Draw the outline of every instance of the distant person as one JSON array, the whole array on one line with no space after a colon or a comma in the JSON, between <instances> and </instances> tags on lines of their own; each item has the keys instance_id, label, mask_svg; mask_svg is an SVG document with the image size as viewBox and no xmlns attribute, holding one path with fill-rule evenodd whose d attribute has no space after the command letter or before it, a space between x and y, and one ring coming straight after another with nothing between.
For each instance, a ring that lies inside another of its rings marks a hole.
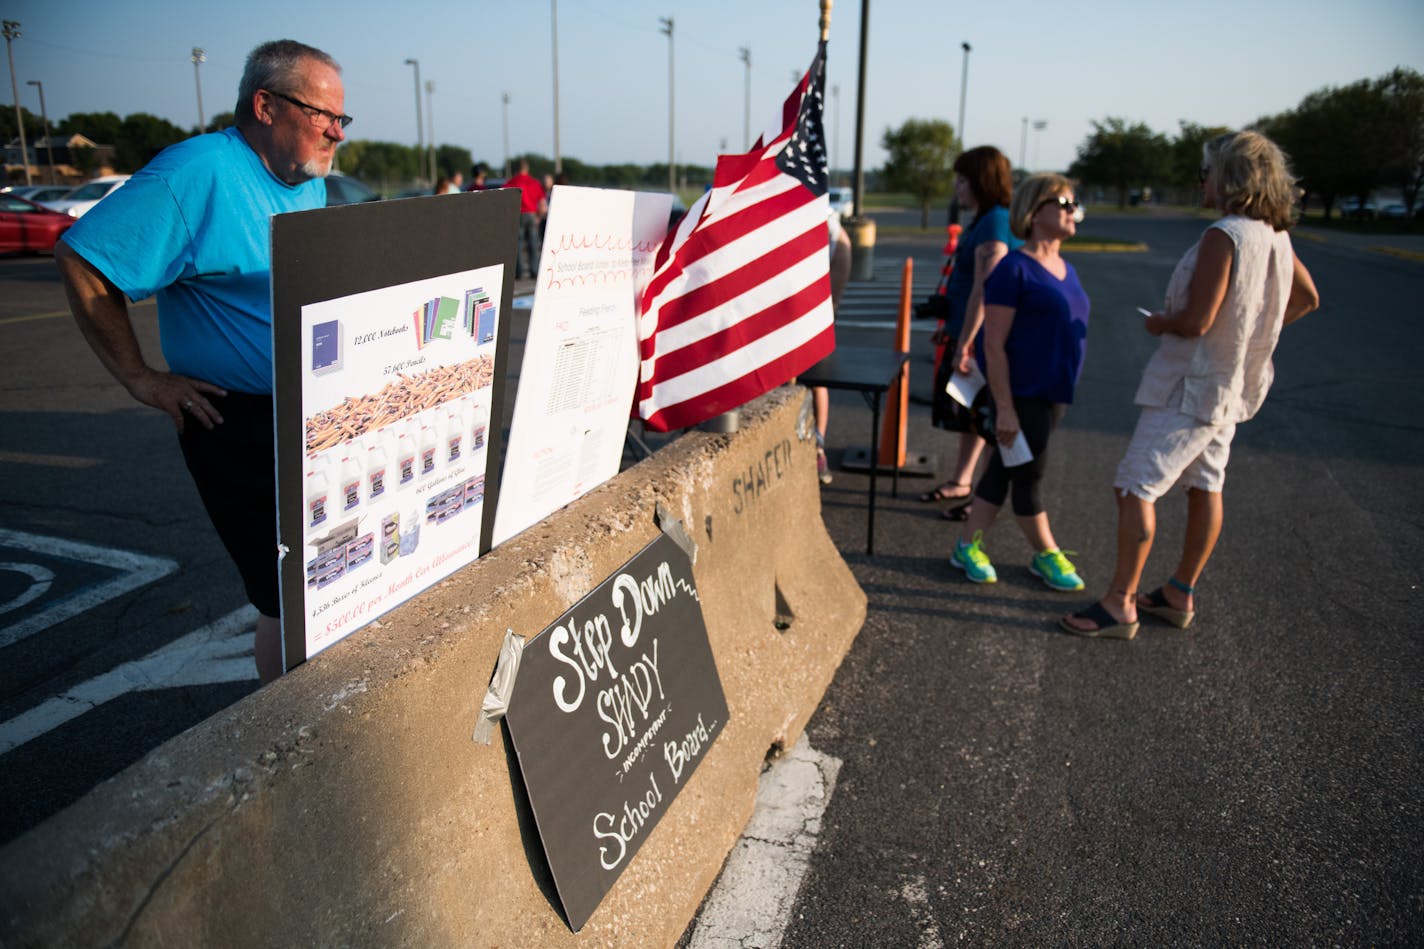
<instances>
[{"instance_id":1,"label":"distant person","mask_svg":"<svg viewBox=\"0 0 1424 949\"><path fill-rule=\"evenodd\" d=\"M325 206L325 177L347 124L340 67L328 54L293 40L264 43L250 53L240 82L234 127L188 139L168 148L76 223L55 250L75 321L102 363L136 400L169 414L186 461L214 526L240 572L249 598L259 611L254 658L263 683L282 674L276 518L271 291L270 227L273 215ZM149 366L137 342L126 302L157 295L159 325L168 372Z\"/></svg>"},{"instance_id":2,"label":"distant person","mask_svg":"<svg viewBox=\"0 0 1424 949\"><path fill-rule=\"evenodd\" d=\"M441 195L450 193L451 177L442 175L438 178L432 191L432 195Z\"/></svg>"},{"instance_id":3,"label":"distant person","mask_svg":"<svg viewBox=\"0 0 1424 949\"><path fill-rule=\"evenodd\" d=\"M470 183L466 187L466 191L478 191L486 189L486 169L481 165L472 166L472 174Z\"/></svg>"},{"instance_id":4,"label":"distant person","mask_svg":"<svg viewBox=\"0 0 1424 949\"><path fill-rule=\"evenodd\" d=\"M1008 211L1012 195L1011 167L1007 158L994 146L981 146L962 153L954 162L954 188L958 205L973 215L970 225L960 236L946 292L949 314L940 336L949 344L932 387L932 420L937 427L955 428L965 416L956 410L954 401L945 391L953 373L969 373L975 365L975 343L984 321L983 290L985 279L1003 257L1023 244L1011 231ZM970 426L959 434L956 462L950 479L920 496L921 502L952 502L957 504L943 511L947 519L964 520L973 490L973 477L986 442Z\"/></svg>"},{"instance_id":5,"label":"distant person","mask_svg":"<svg viewBox=\"0 0 1424 949\"><path fill-rule=\"evenodd\" d=\"M961 538L954 546L950 561L976 583L994 583L998 576L983 546L983 538L1010 494L1018 525L1035 553L1028 569L1053 590L1083 590L1083 580L1055 542L1041 496L1050 438L1072 400L1085 356L1090 303L1072 266L1060 256L1060 244L1075 233L1078 207L1070 181L1054 173L1027 177L1014 192L1009 213L1012 232L1025 243L1004 257L985 280L983 295L985 311L982 363L994 410L994 447L977 487ZM1032 457L1027 462L1008 464L1003 457L1021 437Z\"/></svg>"},{"instance_id":6,"label":"distant person","mask_svg":"<svg viewBox=\"0 0 1424 949\"><path fill-rule=\"evenodd\" d=\"M1236 425L1252 418L1263 404L1273 378L1272 356L1282 329L1318 307L1320 300L1311 276L1295 254L1288 233L1297 216L1295 183L1282 150L1260 133L1245 131L1216 137L1205 146L1201 176L1204 204L1224 213L1181 258L1168 284L1164 309L1143 319L1144 330L1161 340L1144 373L1134 401L1144 408L1113 483L1118 512L1116 565L1108 591L1095 604L1060 619L1062 628L1078 635L1132 639L1143 611L1183 629L1196 617L1195 589L1222 529L1225 470ZM1139 595L1138 587L1155 535L1155 502L1179 481L1187 491L1187 517L1181 559L1164 586Z\"/></svg>"},{"instance_id":7,"label":"distant person","mask_svg":"<svg viewBox=\"0 0 1424 949\"><path fill-rule=\"evenodd\" d=\"M516 278L531 278L536 275L540 253L540 223L547 209L547 194L540 182L529 174L528 160L520 160L517 167L517 173L506 181L504 187L520 189L521 202L516 263Z\"/></svg>"}]
</instances>

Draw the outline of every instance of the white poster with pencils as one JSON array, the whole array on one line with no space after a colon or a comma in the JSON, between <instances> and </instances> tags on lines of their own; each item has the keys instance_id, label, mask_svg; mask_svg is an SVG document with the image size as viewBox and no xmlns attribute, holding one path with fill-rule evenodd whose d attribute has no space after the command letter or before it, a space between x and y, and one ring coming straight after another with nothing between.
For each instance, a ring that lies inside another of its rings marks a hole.
<instances>
[{"instance_id":1,"label":"white poster with pencils","mask_svg":"<svg viewBox=\"0 0 1424 949\"><path fill-rule=\"evenodd\" d=\"M488 464L496 342L504 267L495 265L303 305L301 309L303 450L305 457L302 537L306 655L311 656L478 557Z\"/></svg>"},{"instance_id":2,"label":"white poster with pencils","mask_svg":"<svg viewBox=\"0 0 1424 949\"><path fill-rule=\"evenodd\" d=\"M651 274L655 254L666 232L671 205L671 195L559 186L552 195L494 525L493 543L499 544L591 490L618 472L638 373L637 298Z\"/></svg>"}]
</instances>

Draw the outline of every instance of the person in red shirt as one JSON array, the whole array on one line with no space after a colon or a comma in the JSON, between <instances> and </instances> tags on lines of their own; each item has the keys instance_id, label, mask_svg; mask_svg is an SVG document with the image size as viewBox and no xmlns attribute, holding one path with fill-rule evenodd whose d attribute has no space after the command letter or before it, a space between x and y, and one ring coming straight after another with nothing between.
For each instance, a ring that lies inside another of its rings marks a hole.
<instances>
[{"instance_id":1,"label":"person in red shirt","mask_svg":"<svg viewBox=\"0 0 1424 949\"><path fill-rule=\"evenodd\" d=\"M540 254L540 222L547 209L547 195L541 183L529 174L528 160L519 160L517 173L506 181L504 187L517 188L521 191L521 208L516 263L516 278L535 277Z\"/></svg>"}]
</instances>

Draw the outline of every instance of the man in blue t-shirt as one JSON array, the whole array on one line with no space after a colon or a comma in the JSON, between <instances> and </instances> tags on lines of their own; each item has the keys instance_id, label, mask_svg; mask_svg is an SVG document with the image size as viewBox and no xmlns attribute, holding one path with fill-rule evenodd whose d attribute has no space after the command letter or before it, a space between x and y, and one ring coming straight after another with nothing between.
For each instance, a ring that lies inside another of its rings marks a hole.
<instances>
[{"instance_id":1,"label":"man in blue t-shirt","mask_svg":"<svg viewBox=\"0 0 1424 949\"><path fill-rule=\"evenodd\" d=\"M243 577L247 594L259 611L255 654L260 679L266 683L283 672L279 617L270 289L270 227L272 215L324 206L326 177L347 123L340 67L328 54L293 40L263 43L249 55L240 84L234 127L172 145L77 222L56 247L56 257L77 324L105 367L138 401L167 413L175 425L186 462L217 531ZM165 371L148 365L134 333L127 303L156 295Z\"/></svg>"}]
</instances>

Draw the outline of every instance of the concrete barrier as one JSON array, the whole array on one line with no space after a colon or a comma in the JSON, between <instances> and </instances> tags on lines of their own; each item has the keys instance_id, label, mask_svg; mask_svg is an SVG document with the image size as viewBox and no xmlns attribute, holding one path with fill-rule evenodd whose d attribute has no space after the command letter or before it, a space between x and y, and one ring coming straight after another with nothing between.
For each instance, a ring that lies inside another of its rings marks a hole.
<instances>
[{"instance_id":1,"label":"concrete barrier","mask_svg":"<svg viewBox=\"0 0 1424 949\"><path fill-rule=\"evenodd\" d=\"M0 850L0 946L153 946L356 945L462 946L671 945L685 928L751 814L759 771L769 750L796 740L865 619L865 598L823 527L806 391L786 386L744 408L737 434L691 433L280 680L170 741L60 814ZM563 922L507 746L474 744L470 737L506 627L532 637L654 538L658 503L682 521L698 548L694 572L731 715L725 731L591 920L577 936Z\"/></svg>"}]
</instances>

